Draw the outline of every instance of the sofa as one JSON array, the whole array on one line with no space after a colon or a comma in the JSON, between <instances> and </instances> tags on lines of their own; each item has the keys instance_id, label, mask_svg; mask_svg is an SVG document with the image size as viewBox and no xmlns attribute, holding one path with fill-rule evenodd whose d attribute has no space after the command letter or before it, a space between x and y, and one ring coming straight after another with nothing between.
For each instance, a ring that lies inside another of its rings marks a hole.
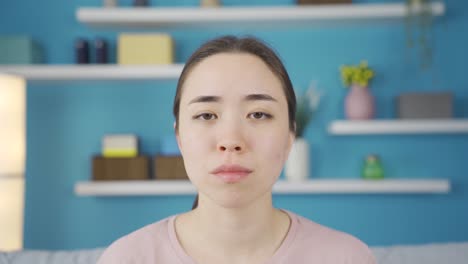
<instances>
[{"instance_id":1,"label":"sofa","mask_svg":"<svg viewBox=\"0 0 468 264\"><path fill-rule=\"evenodd\" d=\"M468 242L458 242L456 243L438 243L419 245L400 245L381 247L370 247L376 257L379 264L468 264ZM97 249L57 251L31 250L27 250L12 252L0 252L0 264L93 264L96 262L103 250L101 247Z\"/></svg>"}]
</instances>

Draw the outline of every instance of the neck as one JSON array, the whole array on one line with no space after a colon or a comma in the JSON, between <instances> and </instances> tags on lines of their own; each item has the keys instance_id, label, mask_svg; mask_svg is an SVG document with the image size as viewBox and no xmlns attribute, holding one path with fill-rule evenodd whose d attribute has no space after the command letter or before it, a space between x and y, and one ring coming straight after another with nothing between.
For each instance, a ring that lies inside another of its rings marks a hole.
<instances>
[{"instance_id":1,"label":"neck","mask_svg":"<svg viewBox=\"0 0 468 264\"><path fill-rule=\"evenodd\" d=\"M289 217L284 213L273 208L272 203L271 192L253 203L246 206L233 208L226 208L214 203L200 195L199 207L181 217L180 228L178 233L182 246L190 253L195 251L194 255L198 255L203 256L217 252L224 255L224 261L229 258L235 263L236 259L240 262L253 259L264 259L272 256L283 240L289 228ZM210 253L206 252L199 252L200 248L209 249ZM210 261L204 258L205 263Z\"/></svg>"}]
</instances>

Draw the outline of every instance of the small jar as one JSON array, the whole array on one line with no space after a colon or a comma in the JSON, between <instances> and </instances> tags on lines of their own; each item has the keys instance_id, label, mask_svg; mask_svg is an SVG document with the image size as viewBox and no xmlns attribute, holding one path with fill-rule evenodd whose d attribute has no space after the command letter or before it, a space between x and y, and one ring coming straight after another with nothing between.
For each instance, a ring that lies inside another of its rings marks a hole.
<instances>
[{"instance_id":1,"label":"small jar","mask_svg":"<svg viewBox=\"0 0 468 264\"><path fill-rule=\"evenodd\" d=\"M87 40L83 38L77 38L75 41L75 62L78 64L88 64L89 62L89 44Z\"/></svg>"}]
</instances>

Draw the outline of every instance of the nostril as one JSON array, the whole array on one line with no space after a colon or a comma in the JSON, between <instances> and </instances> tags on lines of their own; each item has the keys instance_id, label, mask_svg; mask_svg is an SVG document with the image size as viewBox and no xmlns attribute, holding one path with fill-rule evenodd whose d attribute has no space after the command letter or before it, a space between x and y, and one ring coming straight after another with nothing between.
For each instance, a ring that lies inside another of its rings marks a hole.
<instances>
[{"instance_id":1,"label":"nostril","mask_svg":"<svg viewBox=\"0 0 468 264\"><path fill-rule=\"evenodd\" d=\"M236 151L241 151L242 148L239 146L237 146L233 148L229 148L230 149ZM221 146L218 148L222 151L225 151L229 149L226 147L224 146Z\"/></svg>"}]
</instances>

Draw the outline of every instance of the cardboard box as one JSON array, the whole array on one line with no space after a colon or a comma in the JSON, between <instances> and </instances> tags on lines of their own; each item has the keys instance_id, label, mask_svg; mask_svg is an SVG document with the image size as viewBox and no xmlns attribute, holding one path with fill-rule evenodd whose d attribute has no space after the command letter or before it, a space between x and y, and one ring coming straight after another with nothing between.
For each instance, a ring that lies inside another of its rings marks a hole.
<instances>
[{"instance_id":1,"label":"cardboard box","mask_svg":"<svg viewBox=\"0 0 468 264\"><path fill-rule=\"evenodd\" d=\"M30 37L26 36L0 36L0 64L34 64L43 62L43 56L42 51L38 44L31 39Z\"/></svg>"},{"instance_id":2,"label":"cardboard box","mask_svg":"<svg viewBox=\"0 0 468 264\"><path fill-rule=\"evenodd\" d=\"M107 158L100 156L94 156L92 162L93 180L99 181L112 180L146 180L150 178L149 158L145 156L140 156L132 158Z\"/></svg>"},{"instance_id":3,"label":"cardboard box","mask_svg":"<svg viewBox=\"0 0 468 264\"><path fill-rule=\"evenodd\" d=\"M154 159L154 178L158 180L174 180L179 179L184 180L188 180L188 177L185 168L182 156L156 156Z\"/></svg>"},{"instance_id":4,"label":"cardboard box","mask_svg":"<svg viewBox=\"0 0 468 264\"><path fill-rule=\"evenodd\" d=\"M436 119L453 118L453 94L449 92L439 92L423 93L420 92L416 93L405 93L398 96L396 100L397 117L404 119L422 119L431 118Z\"/></svg>"},{"instance_id":5,"label":"cardboard box","mask_svg":"<svg viewBox=\"0 0 468 264\"><path fill-rule=\"evenodd\" d=\"M165 64L172 64L174 60L174 49L173 41L170 35L166 34L127 34L120 34L118 38L118 64L127 65Z\"/></svg>"}]
</instances>

